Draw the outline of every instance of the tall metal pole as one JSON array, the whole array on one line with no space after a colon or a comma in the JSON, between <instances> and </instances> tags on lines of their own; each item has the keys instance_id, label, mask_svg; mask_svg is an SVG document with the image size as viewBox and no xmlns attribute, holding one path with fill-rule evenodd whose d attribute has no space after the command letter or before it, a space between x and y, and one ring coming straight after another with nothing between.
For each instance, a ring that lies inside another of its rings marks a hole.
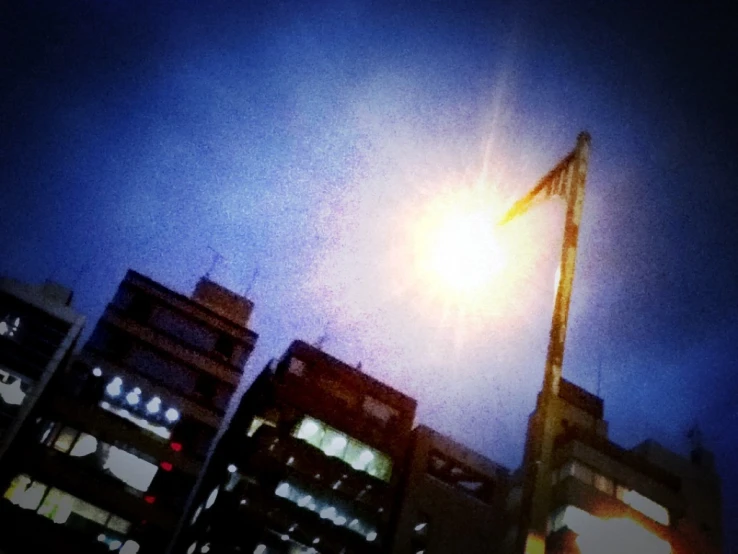
<instances>
[{"instance_id":1,"label":"tall metal pole","mask_svg":"<svg viewBox=\"0 0 738 554\"><path fill-rule=\"evenodd\" d=\"M524 550L526 554L544 554L551 497L551 460L554 440L559 424L558 396L563 364L564 348L572 290L589 155L590 137L588 133L582 133L578 136L577 145L563 178L567 179L564 188L567 193L567 208L558 284L556 294L542 391L535 421L531 421L529 433L532 437L524 465L526 469L522 508L521 532L525 533Z\"/></svg>"}]
</instances>

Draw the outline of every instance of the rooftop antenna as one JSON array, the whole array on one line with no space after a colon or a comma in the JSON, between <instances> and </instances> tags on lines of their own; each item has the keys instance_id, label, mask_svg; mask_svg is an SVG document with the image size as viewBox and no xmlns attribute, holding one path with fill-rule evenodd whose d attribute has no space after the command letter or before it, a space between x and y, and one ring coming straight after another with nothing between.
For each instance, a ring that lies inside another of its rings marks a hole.
<instances>
[{"instance_id":1,"label":"rooftop antenna","mask_svg":"<svg viewBox=\"0 0 738 554\"><path fill-rule=\"evenodd\" d=\"M206 247L213 252L213 258L210 266L208 270L203 277L210 280L212 271L214 270L218 262L225 260L225 259L220 253L210 246Z\"/></svg>"},{"instance_id":2,"label":"rooftop antenna","mask_svg":"<svg viewBox=\"0 0 738 554\"><path fill-rule=\"evenodd\" d=\"M691 450L694 451L702 449L703 445L703 438L701 430L699 428L698 424L695 423L687 432L687 437L690 442Z\"/></svg>"},{"instance_id":3,"label":"rooftop antenna","mask_svg":"<svg viewBox=\"0 0 738 554\"><path fill-rule=\"evenodd\" d=\"M329 323L327 323L324 327L323 333L319 336L314 346L318 348L318 349L322 349L322 348L324 344L328 339L328 329Z\"/></svg>"},{"instance_id":4,"label":"rooftop antenna","mask_svg":"<svg viewBox=\"0 0 738 554\"><path fill-rule=\"evenodd\" d=\"M259 274L259 269L258 264L255 268L250 281L246 289L245 294L244 296L248 296Z\"/></svg>"}]
</instances>

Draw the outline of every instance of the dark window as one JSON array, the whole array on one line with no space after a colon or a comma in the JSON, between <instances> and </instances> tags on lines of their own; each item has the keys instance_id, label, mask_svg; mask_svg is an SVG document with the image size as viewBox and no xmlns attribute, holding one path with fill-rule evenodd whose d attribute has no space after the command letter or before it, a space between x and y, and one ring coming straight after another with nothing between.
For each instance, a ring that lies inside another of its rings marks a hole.
<instances>
[{"instance_id":1,"label":"dark window","mask_svg":"<svg viewBox=\"0 0 738 554\"><path fill-rule=\"evenodd\" d=\"M95 350L102 351L114 357L121 358L128 354L132 345L130 337L121 331L107 324L100 324L95 329L87 345Z\"/></svg>"},{"instance_id":2,"label":"dark window","mask_svg":"<svg viewBox=\"0 0 738 554\"><path fill-rule=\"evenodd\" d=\"M136 293L133 297L125 313L132 319L140 323L146 323L150 317L152 312L152 305L150 299L146 296L140 293Z\"/></svg>"},{"instance_id":3,"label":"dark window","mask_svg":"<svg viewBox=\"0 0 738 554\"><path fill-rule=\"evenodd\" d=\"M172 434L172 441L183 444L183 451L194 455L198 457L204 457L207 453L215 431L206 425L196 420L185 417L179 421Z\"/></svg>"},{"instance_id":4,"label":"dark window","mask_svg":"<svg viewBox=\"0 0 738 554\"><path fill-rule=\"evenodd\" d=\"M213 376L203 374L198 376L195 388L195 393L207 400L212 400L215 395L217 387L217 381Z\"/></svg>"},{"instance_id":5,"label":"dark window","mask_svg":"<svg viewBox=\"0 0 738 554\"><path fill-rule=\"evenodd\" d=\"M437 451L433 450L429 456L427 470L430 475L478 499L488 503L492 501L494 490L494 483L492 479L473 470L457 460L452 459Z\"/></svg>"},{"instance_id":6,"label":"dark window","mask_svg":"<svg viewBox=\"0 0 738 554\"><path fill-rule=\"evenodd\" d=\"M217 353L230 360L233 354L234 349L234 345L233 340L230 336L224 334L220 334L218 338L215 345L215 350Z\"/></svg>"}]
</instances>

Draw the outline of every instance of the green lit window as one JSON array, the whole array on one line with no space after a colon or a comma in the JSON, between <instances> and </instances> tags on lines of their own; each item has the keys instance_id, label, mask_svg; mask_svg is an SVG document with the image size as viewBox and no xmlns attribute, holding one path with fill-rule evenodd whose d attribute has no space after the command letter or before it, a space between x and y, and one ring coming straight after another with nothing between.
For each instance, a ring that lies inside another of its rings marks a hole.
<instances>
[{"instance_id":1,"label":"green lit window","mask_svg":"<svg viewBox=\"0 0 738 554\"><path fill-rule=\"evenodd\" d=\"M295 434L296 437L316 447L320 448L325 430L325 426L320 421L307 417L305 417L299 426Z\"/></svg>"},{"instance_id":2,"label":"green lit window","mask_svg":"<svg viewBox=\"0 0 738 554\"><path fill-rule=\"evenodd\" d=\"M332 429L328 428L323 432L323 438L320 449L328 456L337 457L343 459L347 450L348 440L345 435Z\"/></svg>"},{"instance_id":3,"label":"green lit window","mask_svg":"<svg viewBox=\"0 0 738 554\"><path fill-rule=\"evenodd\" d=\"M327 456L339 458L358 471L362 471L384 481L389 481L391 477L392 463L388 456L326 425L320 421L310 417L304 417L293 433L294 436L322 450Z\"/></svg>"}]
</instances>

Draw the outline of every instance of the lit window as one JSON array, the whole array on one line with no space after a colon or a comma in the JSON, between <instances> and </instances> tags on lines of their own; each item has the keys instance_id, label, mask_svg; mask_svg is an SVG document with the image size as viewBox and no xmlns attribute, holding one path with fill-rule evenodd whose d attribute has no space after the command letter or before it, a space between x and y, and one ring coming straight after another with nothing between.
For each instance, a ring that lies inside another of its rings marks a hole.
<instances>
[{"instance_id":1,"label":"lit window","mask_svg":"<svg viewBox=\"0 0 738 554\"><path fill-rule=\"evenodd\" d=\"M560 469L560 481L570 476L572 476L581 481L587 484L593 484L594 472L588 467L577 461L569 461Z\"/></svg>"},{"instance_id":2,"label":"lit window","mask_svg":"<svg viewBox=\"0 0 738 554\"><path fill-rule=\"evenodd\" d=\"M610 479L604 476L599 474L595 474L593 483L596 488L601 491L611 496L614 494L614 482Z\"/></svg>"},{"instance_id":3,"label":"lit window","mask_svg":"<svg viewBox=\"0 0 738 554\"><path fill-rule=\"evenodd\" d=\"M668 510L659 504L633 490L630 490L623 495L623 502L650 518L664 525L669 525L669 515Z\"/></svg>"},{"instance_id":4,"label":"lit window","mask_svg":"<svg viewBox=\"0 0 738 554\"><path fill-rule=\"evenodd\" d=\"M69 453L70 456L77 457L84 457L96 452L98 447L98 442L96 438L86 433L80 433L79 437L75 443L74 446Z\"/></svg>"},{"instance_id":5,"label":"lit window","mask_svg":"<svg viewBox=\"0 0 738 554\"><path fill-rule=\"evenodd\" d=\"M22 379L3 370L0 370L0 400L6 404L13 406L20 406L24 401L27 395L28 384L20 380Z\"/></svg>"},{"instance_id":6,"label":"lit window","mask_svg":"<svg viewBox=\"0 0 738 554\"><path fill-rule=\"evenodd\" d=\"M296 437L316 447L320 447L324 432L324 427L322 423L309 417L305 417L297 430Z\"/></svg>"},{"instance_id":7,"label":"lit window","mask_svg":"<svg viewBox=\"0 0 738 554\"><path fill-rule=\"evenodd\" d=\"M326 429L322 443L321 448L327 456L343 458L348 442L345 435L331 429Z\"/></svg>"},{"instance_id":8,"label":"lit window","mask_svg":"<svg viewBox=\"0 0 738 554\"><path fill-rule=\"evenodd\" d=\"M254 554L264 554L267 552L267 548L264 544L261 544L257 545L254 551Z\"/></svg>"},{"instance_id":9,"label":"lit window","mask_svg":"<svg viewBox=\"0 0 738 554\"><path fill-rule=\"evenodd\" d=\"M366 537L366 540L370 542L374 541L377 537L377 533L374 531L372 531L368 533Z\"/></svg>"},{"instance_id":10,"label":"lit window","mask_svg":"<svg viewBox=\"0 0 738 554\"><path fill-rule=\"evenodd\" d=\"M48 518L58 524L62 524L66 523L71 515L73 514L104 526L110 514L107 512L62 491L52 488L44 500L37 512L38 514Z\"/></svg>"},{"instance_id":11,"label":"lit window","mask_svg":"<svg viewBox=\"0 0 738 554\"><path fill-rule=\"evenodd\" d=\"M4 496L9 501L23 509L36 510L40 504L47 487L40 483L32 481L28 475L19 475L14 478Z\"/></svg>"},{"instance_id":12,"label":"lit window","mask_svg":"<svg viewBox=\"0 0 738 554\"><path fill-rule=\"evenodd\" d=\"M136 490L143 492L148 490L158 470L158 466L114 446L110 446L107 458L104 464L103 469L109 472L117 478Z\"/></svg>"},{"instance_id":13,"label":"lit window","mask_svg":"<svg viewBox=\"0 0 738 554\"><path fill-rule=\"evenodd\" d=\"M194 524L197 520L202 510L202 505L199 505L195 511L191 521L191 524Z\"/></svg>"},{"instance_id":14,"label":"lit window","mask_svg":"<svg viewBox=\"0 0 738 554\"><path fill-rule=\"evenodd\" d=\"M69 452L73 444L76 439L78 434L77 430L70 427L64 427L61 431L58 436L54 442L53 447L57 450L61 452L65 453Z\"/></svg>"},{"instance_id":15,"label":"lit window","mask_svg":"<svg viewBox=\"0 0 738 554\"><path fill-rule=\"evenodd\" d=\"M363 410L369 415L385 424L389 423L394 416L398 415L397 411L384 403L372 397L365 397L363 403Z\"/></svg>"},{"instance_id":16,"label":"lit window","mask_svg":"<svg viewBox=\"0 0 738 554\"><path fill-rule=\"evenodd\" d=\"M141 389L139 388L135 388L135 389L127 394L126 397L127 402L131 405L135 405L138 404L141 398Z\"/></svg>"},{"instance_id":17,"label":"lit window","mask_svg":"<svg viewBox=\"0 0 738 554\"><path fill-rule=\"evenodd\" d=\"M164 439L169 439L171 436L171 430L160 424L154 423L144 418L131 413L128 409L116 407L107 402L103 401L98 405L103 409L120 417L129 421L137 426L158 436Z\"/></svg>"},{"instance_id":18,"label":"lit window","mask_svg":"<svg viewBox=\"0 0 738 554\"><path fill-rule=\"evenodd\" d=\"M6 316L0 323L0 336L5 336L10 338L14 336L17 332L20 326L21 321L19 317L13 318L10 316Z\"/></svg>"},{"instance_id":19,"label":"lit window","mask_svg":"<svg viewBox=\"0 0 738 554\"><path fill-rule=\"evenodd\" d=\"M326 455L339 458L357 470L362 471L385 481L389 481L391 476L392 464L389 457L378 451L348 437L344 434L327 426L321 422L309 417L305 417L298 426L293 434L298 438L322 450Z\"/></svg>"},{"instance_id":20,"label":"lit window","mask_svg":"<svg viewBox=\"0 0 738 554\"><path fill-rule=\"evenodd\" d=\"M297 358L291 358L289 364L288 372L289 372L298 376L303 376L304 372L306 366L304 362Z\"/></svg>"},{"instance_id":21,"label":"lit window","mask_svg":"<svg viewBox=\"0 0 738 554\"><path fill-rule=\"evenodd\" d=\"M112 514L106 525L109 529L124 534L128 533L131 525L130 522Z\"/></svg>"},{"instance_id":22,"label":"lit window","mask_svg":"<svg viewBox=\"0 0 738 554\"><path fill-rule=\"evenodd\" d=\"M187 554L193 554L197 546L197 542L193 542L187 550Z\"/></svg>"},{"instance_id":23,"label":"lit window","mask_svg":"<svg viewBox=\"0 0 738 554\"><path fill-rule=\"evenodd\" d=\"M161 407L161 399L158 397L154 397L146 404L147 411L152 414L155 414L159 412Z\"/></svg>"},{"instance_id":24,"label":"lit window","mask_svg":"<svg viewBox=\"0 0 738 554\"><path fill-rule=\"evenodd\" d=\"M121 394L122 390L121 386L122 384L122 379L119 377L114 377L111 381L106 387L106 392L110 397L115 397Z\"/></svg>"},{"instance_id":25,"label":"lit window","mask_svg":"<svg viewBox=\"0 0 738 554\"><path fill-rule=\"evenodd\" d=\"M285 483L281 483L277 488L275 491L275 494L280 497L285 498L289 498L290 494L290 488L289 484Z\"/></svg>"},{"instance_id":26,"label":"lit window","mask_svg":"<svg viewBox=\"0 0 738 554\"><path fill-rule=\"evenodd\" d=\"M205 505L205 509L209 509L215 502L217 498L219 490L219 487L215 487L211 492L206 501Z\"/></svg>"},{"instance_id":27,"label":"lit window","mask_svg":"<svg viewBox=\"0 0 738 554\"><path fill-rule=\"evenodd\" d=\"M120 553L123 554L137 554L140 548L140 545L136 541L132 540L127 540L122 546Z\"/></svg>"},{"instance_id":28,"label":"lit window","mask_svg":"<svg viewBox=\"0 0 738 554\"><path fill-rule=\"evenodd\" d=\"M670 544L630 518L614 518L602 519L592 515L579 508L572 506L566 506L557 513L552 519L552 530L556 531L565 527L569 529L578 535L576 539L578 550L583 553L598 552L603 552L603 544L607 545L607 552L627 552L657 554L670 554L672 550Z\"/></svg>"}]
</instances>

